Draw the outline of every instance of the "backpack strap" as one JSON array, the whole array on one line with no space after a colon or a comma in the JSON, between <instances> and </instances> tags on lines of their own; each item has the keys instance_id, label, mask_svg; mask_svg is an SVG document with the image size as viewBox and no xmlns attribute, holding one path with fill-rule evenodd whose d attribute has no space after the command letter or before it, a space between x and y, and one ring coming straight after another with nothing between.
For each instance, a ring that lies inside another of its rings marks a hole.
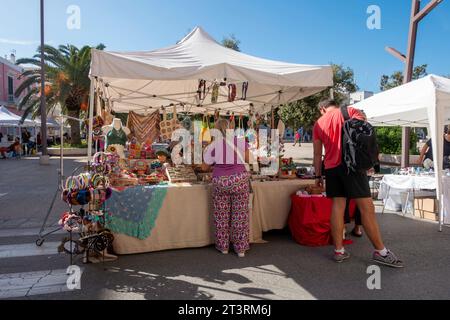
<instances>
[{"instance_id":1,"label":"backpack strap","mask_svg":"<svg viewBox=\"0 0 450 320\"><path fill-rule=\"evenodd\" d=\"M347 106L342 106L340 109L345 121L346 121L352 118L349 115Z\"/></svg>"}]
</instances>

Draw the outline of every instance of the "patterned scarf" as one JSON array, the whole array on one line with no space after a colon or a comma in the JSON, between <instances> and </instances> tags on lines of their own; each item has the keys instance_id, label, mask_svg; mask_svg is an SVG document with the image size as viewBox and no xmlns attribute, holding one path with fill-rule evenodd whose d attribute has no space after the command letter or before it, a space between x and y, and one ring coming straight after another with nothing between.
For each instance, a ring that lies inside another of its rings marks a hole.
<instances>
[{"instance_id":1,"label":"patterned scarf","mask_svg":"<svg viewBox=\"0 0 450 320\"><path fill-rule=\"evenodd\" d=\"M108 221L106 227L116 233L120 233L137 238L142 240L147 238L151 233L166 195L168 186L162 185L160 186L139 186L127 188L121 191L114 190L110 199L106 201L107 212L111 215Z\"/></svg>"}]
</instances>

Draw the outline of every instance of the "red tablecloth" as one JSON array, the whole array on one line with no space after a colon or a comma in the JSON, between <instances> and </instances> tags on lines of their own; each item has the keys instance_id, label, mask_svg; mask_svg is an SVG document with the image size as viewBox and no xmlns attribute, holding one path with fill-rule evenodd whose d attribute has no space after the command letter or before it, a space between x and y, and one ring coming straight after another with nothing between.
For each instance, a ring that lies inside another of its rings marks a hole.
<instances>
[{"instance_id":1,"label":"red tablecloth","mask_svg":"<svg viewBox=\"0 0 450 320\"><path fill-rule=\"evenodd\" d=\"M294 194L291 197L291 202L292 204L288 222L294 240L301 245L310 246L324 246L332 244L331 229L330 221L332 209L332 200L325 197L301 197ZM350 216L353 217L356 206L353 200L350 203Z\"/></svg>"}]
</instances>

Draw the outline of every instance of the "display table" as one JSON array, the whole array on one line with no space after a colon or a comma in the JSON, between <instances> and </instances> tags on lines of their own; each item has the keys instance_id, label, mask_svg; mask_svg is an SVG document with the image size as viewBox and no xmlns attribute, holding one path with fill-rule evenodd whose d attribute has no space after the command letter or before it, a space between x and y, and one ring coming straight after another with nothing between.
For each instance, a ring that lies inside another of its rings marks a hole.
<instances>
[{"instance_id":1,"label":"display table","mask_svg":"<svg viewBox=\"0 0 450 320\"><path fill-rule=\"evenodd\" d=\"M386 209L396 211L406 211L408 207L413 207L412 201L414 200L408 195L409 190L436 190L436 181L434 176L425 176L403 175L384 175L380 185L379 199L383 200Z\"/></svg>"},{"instance_id":2,"label":"display table","mask_svg":"<svg viewBox=\"0 0 450 320\"><path fill-rule=\"evenodd\" d=\"M118 254L131 254L182 248L203 247L214 243L214 229L212 216L211 185L187 185L172 185L168 187L154 226L149 237L141 240L137 238L120 233L114 233L115 239L113 243L114 251ZM302 187L313 184L313 180L298 180L263 182L252 182L253 194L253 206L250 219L250 238L252 243L262 242L262 232L274 229L281 229L286 227L291 204L289 196Z\"/></svg>"},{"instance_id":3,"label":"display table","mask_svg":"<svg viewBox=\"0 0 450 320\"><path fill-rule=\"evenodd\" d=\"M143 240L120 233L114 233L115 238L113 244L115 253L120 254L130 254L191 247L200 247L208 245L213 242L213 222L210 218L210 213L212 209L211 200L211 188L207 185L173 185L168 187L164 200L160 209L150 236Z\"/></svg>"},{"instance_id":4,"label":"display table","mask_svg":"<svg viewBox=\"0 0 450 320\"><path fill-rule=\"evenodd\" d=\"M324 246L332 244L331 229L332 199L321 196L298 196L294 194L291 196L292 206L289 218L289 227L294 240L301 245L316 247L317 246ZM356 205L354 201L350 201L349 210L350 217L354 216Z\"/></svg>"},{"instance_id":5,"label":"display table","mask_svg":"<svg viewBox=\"0 0 450 320\"><path fill-rule=\"evenodd\" d=\"M253 182L252 185L254 198L253 201L253 219L252 224L253 230L257 232L262 238L262 232L266 232L272 230L282 229L287 226L288 219L291 206L291 195L300 189L310 185L314 185L314 180L304 180L296 179L294 180L287 180L260 182Z\"/></svg>"}]
</instances>

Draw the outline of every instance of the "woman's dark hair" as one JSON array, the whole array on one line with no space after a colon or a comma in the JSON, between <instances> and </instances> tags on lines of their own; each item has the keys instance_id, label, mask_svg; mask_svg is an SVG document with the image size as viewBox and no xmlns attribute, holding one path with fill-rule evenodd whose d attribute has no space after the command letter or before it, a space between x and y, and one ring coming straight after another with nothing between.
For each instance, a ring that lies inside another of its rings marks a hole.
<instances>
[{"instance_id":1,"label":"woman's dark hair","mask_svg":"<svg viewBox=\"0 0 450 320\"><path fill-rule=\"evenodd\" d=\"M319 102L319 108L324 108L326 109L330 107L339 107L339 105L335 100L331 99L326 99Z\"/></svg>"}]
</instances>

